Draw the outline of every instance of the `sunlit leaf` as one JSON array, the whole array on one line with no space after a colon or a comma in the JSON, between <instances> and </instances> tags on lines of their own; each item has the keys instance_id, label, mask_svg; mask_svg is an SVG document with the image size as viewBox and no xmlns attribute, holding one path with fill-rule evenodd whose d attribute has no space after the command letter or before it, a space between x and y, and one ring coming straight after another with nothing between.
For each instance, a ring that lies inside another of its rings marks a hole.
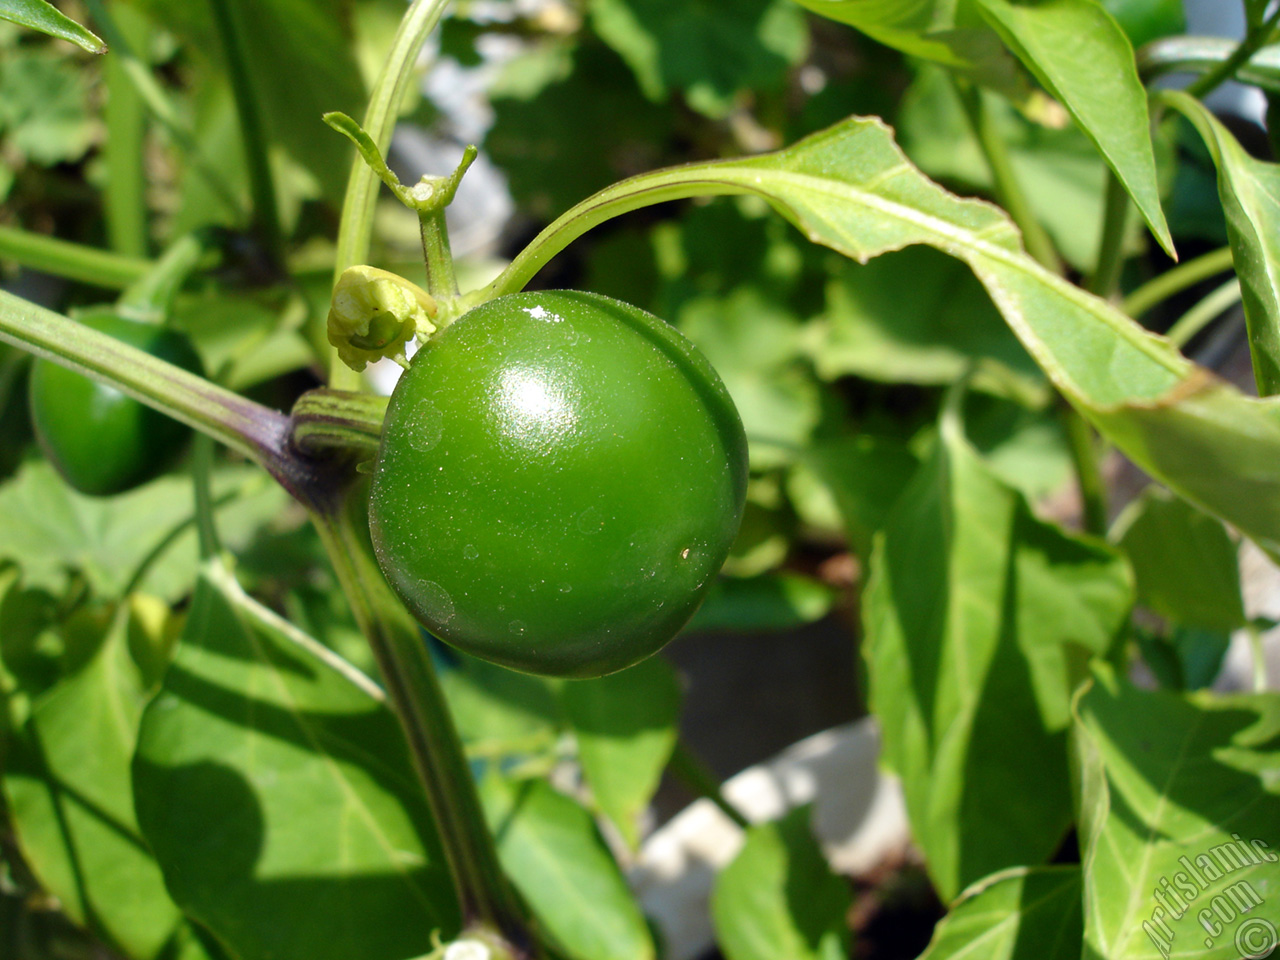
<instances>
[{"instance_id":1,"label":"sunlit leaf","mask_svg":"<svg viewBox=\"0 0 1280 960\"><path fill-rule=\"evenodd\" d=\"M711 6L648 0L591 0L588 6L596 32L627 61L648 98L662 100L670 89L683 91L691 107L711 117L722 117L729 112L739 91L781 88L789 70L803 57L808 42L803 14L788 0L726 0Z\"/></svg>"},{"instance_id":2,"label":"sunlit leaf","mask_svg":"<svg viewBox=\"0 0 1280 960\"><path fill-rule=\"evenodd\" d=\"M656 655L626 670L599 679L565 682L560 689L560 700L574 732L583 774L601 811L610 818L630 847L637 848L640 840L639 820L652 798L677 739L681 694L675 672L666 661Z\"/></svg>"},{"instance_id":3,"label":"sunlit leaf","mask_svg":"<svg viewBox=\"0 0 1280 960\"><path fill-rule=\"evenodd\" d=\"M87 497L69 488L46 462L31 462L22 469L13 482L0 489L0 526L5 531L0 543L0 559L11 559L21 567L26 585L61 592L71 571L82 574L94 592L105 597L118 597L143 562L155 556L139 587L166 599L178 599L192 588L197 565L191 481L183 476L166 476L120 496L109 498ZM249 468L235 468L219 472L214 484L215 498L227 500L219 515L220 531L229 550L244 545L265 523L278 516L288 496L260 472Z\"/></svg>"},{"instance_id":4,"label":"sunlit leaf","mask_svg":"<svg viewBox=\"0 0 1280 960\"><path fill-rule=\"evenodd\" d=\"M974 881L1002 868L1045 863L1058 846L1072 816L1067 744L1070 697L1088 655L1104 654L1111 646L1131 605L1131 585L1123 559L1100 542L1077 539L1033 516L1024 498L995 477L958 432L958 424L948 414L934 455L904 492L878 538L863 602L871 706L882 728L884 760L902 777L913 834L925 853L936 888L948 900Z\"/></svg>"},{"instance_id":5,"label":"sunlit leaf","mask_svg":"<svg viewBox=\"0 0 1280 960\"><path fill-rule=\"evenodd\" d=\"M1016 868L987 877L967 889L935 929L932 941L920 960L958 960L978 955L987 960L1079 960L1083 936L1080 869L1076 865L1032 868Z\"/></svg>"},{"instance_id":6,"label":"sunlit leaf","mask_svg":"<svg viewBox=\"0 0 1280 960\"><path fill-rule=\"evenodd\" d=\"M1274 834L1280 817L1280 695L1226 696L1141 691L1099 667L1094 684L1077 702L1076 739L1082 767L1080 829L1084 890L1085 960L1152 960L1177 955L1219 960L1264 956L1277 944L1274 906L1280 896L1280 843Z\"/></svg>"},{"instance_id":7,"label":"sunlit leaf","mask_svg":"<svg viewBox=\"0 0 1280 960\"><path fill-rule=\"evenodd\" d=\"M1173 256L1173 244L1160 202L1145 89L1139 79L1130 42L1115 21L1096 0L1042 0L1029 4L1000 0L977 0L989 21L1024 64L1056 99L1064 104L1083 131L1092 139L1135 203L1160 245Z\"/></svg>"},{"instance_id":8,"label":"sunlit leaf","mask_svg":"<svg viewBox=\"0 0 1280 960\"><path fill-rule=\"evenodd\" d=\"M1113 537L1134 566L1138 602L1177 624L1223 631L1238 629L1245 621L1236 544L1221 522L1152 486L1130 506L1117 522Z\"/></svg>"},{"instance_id":9,"label":"sunlit leaf","mask_svg":"<svg viewBox=\"0 0 1280 960\"><path fill-rule=\"evenodd\" d=\"M1164 100L1191 120L1210 150L1218 170L1218 186L1237 274L1240 281L1249 333L1248 340L1258 392L1262 395L1280 394L1280 282L1280 165L1255 159L1248 155L1236 139L1199 101L1179 92L1165 93Z\"/></svg>"},{"instance_id":10,"label":"sunlit leaf","mask_svg":"<svg viewBox=\"0 0 1280 960\"><path fill-rule=\"evenodd\" d=\"M3 779L12 818L25 858L47 891L56 896L70 918L95 930L133 959L150 960L165 951L183 917L167 893L159 867L148 850L135 819L130 769L143 708L150 693L128 652L127 612L119 613L92 661L37 700L25 730L16 740Z\"/></svg>"},{"instance_id":11,"label":"sunlit leaf","mask_svg":"<svg viewBox=\"0 0 1280 960\"><path fill-rule=\"evenodd\" d=\"M747 833L744 847L716 879L711 905L717 940L728 960L843 960L849 956L850 936L847 920L852 898L846 882L834 876L809 828L811 809L806 806L792 811L779 821L753 826Z\"/></svg>"},{"instance_id":12,"label":"sunlit leaf","mask_svg":"<svg viewBox=\"0 0 1280 960\"><path fill-rule=\"evenodd\" d=\"M493 771L481 781L481 797L504 870L568 960L653 960L656 951L647 925L588 812L542 780L508 781Z\"/></svg>"},{"instance_id":13,"label":"sunlit leaf","mask_svg":"<svg viewBox=\"0 0 1280 960\"><path fill-rule=\"evenodd\" d=\"M176 902L240 956L300 960L397 960L430 952L433 930L450 937L460 923L450 877L399 727L376 687L334 655L243 594L227 572L216 564L203 568L178 651L161 690L145 712L133 774L138 820Z\"/></svg>"},{"instance_id":14,"label":"sunlit leaf","mask_svg":"<svg viewBox=\"0 0 1280 960\"><path fill-rule=\"evenodd\" d=\"M45 0L0 0L0 20L6 20L76 44L91 53L99 54L107 52L106 44L92 32L66 16Z\"/></svg>"}]
</instances>

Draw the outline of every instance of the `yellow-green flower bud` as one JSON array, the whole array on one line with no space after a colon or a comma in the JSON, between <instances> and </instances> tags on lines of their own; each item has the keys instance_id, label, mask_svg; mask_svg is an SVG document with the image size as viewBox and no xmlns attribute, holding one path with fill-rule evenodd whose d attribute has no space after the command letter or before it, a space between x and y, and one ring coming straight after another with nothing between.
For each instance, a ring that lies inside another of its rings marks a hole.
<instances>
[{"instance_id":1,"label":"yellow-green flower bud","mask_svg":"<svg viewBox=\"0 0 1280 960\"><path fill-rule=\"evenodd\" d=\"M384 270L365 265L346 268L336 284L327 321L327 339L338 351L340 359L353 370L362 371L369 361L387 357L406 367L405 345L410 338L428 336L437 329L429 318L436 314L436 303L424 290L403 278Z\"/></svg>"}]
</instances>

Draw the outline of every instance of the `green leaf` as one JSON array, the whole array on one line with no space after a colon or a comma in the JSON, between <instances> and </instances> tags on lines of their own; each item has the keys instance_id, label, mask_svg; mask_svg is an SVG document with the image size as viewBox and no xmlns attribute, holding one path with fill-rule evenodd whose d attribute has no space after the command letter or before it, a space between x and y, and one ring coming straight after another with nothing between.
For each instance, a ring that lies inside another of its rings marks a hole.
<instances>
[{"instance_id":1,"label":"green leaf","mask_svg":"<svg viewBox=\"0 0 1280 960\"><path fill-rule=\"evenodd\" d=\"M1150 487L1118 518L1112 538L1129 558L1134 570L1138 601L1175 624L1228 632L1246 624L1240 581L1237 546L1222 523L1156 487Z\"/></svg>"},{"instance_id":2,"label":"green leaf","mask_svg":"<svg viewBox=\"0 0 1280 960\"><path fill-rule=\"evenodd\" d=\"M618 868L588 812L541 780L511 781L493 771L480 782L481 799L505 871L567 960L653 960L656 954L650 931Z\"/></svg>"},{"instance_id":3,"label":"green leaf","mask_svg":"<svg viewBox=\"0 0 1280 960\"><path fill-rule=\"evenodd\" d=\"M1160 202L1146 93L1137 72L1131 44L1117 23L1096 0L1041 0L1027 5L1006 0L976 0L986 17L1021 61L1053 96L1063 103L1077 123L1096 145L1128 192L1162 248L1174 257L1173 244Z\"/></svg>"},{"instance_id":4,"label":"green leaf","mask_svg":"<svg viewBox=\"0 0 1280 960\"><path fill-rule=\"evenodd\" d=\"M16 153L39 165L48 166L80 159L101 135L101 128L90 111L88 78L67 58L38 51L26 52L19 50L5 52L0 62L0 133Z\"/></svg>"},{"instance_id":5,"label":"green leaf","mask_svg":"<svg viewBox=\"0 0 1280 960\"><path fill-rule=\"evenodd\" d=\"M739 411L750 445L751 462L757 470L791 461L795 449L803 447L820 418L821 391L808 365L801 362L805 326L789 307L748 283L722 296L694 297L682 303L672 321L697 345L718 372Z\"/></svg>"},{"instance_id":6,"label":"green leaf","mask_svg":"<svg viewBox=\"0 0 1280 960\"><path fill-rule=\"evenodd\" d=\"M998 37L979 17L973 0L915 0L905 3L900 0L796 0L803 6L817 14L850 25L881 43L914 57L936 62L971 79L1020 99L1027 93L1027 86L1014 60L1003 47Z\"/></svg>"},{"instance_id":7,"label":"green leaf","mask_svg":"<svg viewBox=\"0 0 1280 960\"><path fill-rule=\"evenodd\" d=\"M997 312L985 290L964 264L927 247L918 247L886 255L865 266L850 265L828 284L823 329L809 344L819 375L828 380L849 374L889 383L950 384L978 360L1000 364L1034 385L1041 382L1037 367Z\"/></svg>"},{"instance_id":8,"label":"green leaf","mask_svg":"<svg viewBox=\"0 0 1280 960\"><path fill-rule=\"evenodd\" d=\"M559 44L538 46L510 63L498 86L490 91L496 118L485 139L485 151L504 172L515 201L533 216L548 218L621 176L654 166L659 161L672 127L671 111L645 99L613 51L599 44L580 46L570 52Z\"/></svg>"},{"instance_id":9,"label":"green leaf","mask_svg":"<svg viewBox=\"0 0 1280 960\"><path fill-rule=\"evenodd\" d=\"M137 740L141 714L149 693L127 650L127 611L120 611L94 658L75 675L57 684L36 703L24 734L17 737L5 771L4 784L14 826L25 858L42 883L72 919L95 930L133 959L152 960L165 949L183 917L166 892L161 872L143 840L135 818L130 765Z\"/></svg>"},{"instance_id":10,"label":"green leaf","mask_svg":"<svg viewBox=\"0 0 1280 960\"><path fill-rule=\"evenodd\" d=\"M0 20L6 20L73 43L94 54L101 54L107 52L107 46L100 38L79 24L67 17L45 0L0 0Z\"/></svg>"},{"instance_id":11,"label":"green leaf","mask_svg":"<svg viewBox=\"0 0 1280 960\"><path fill-rule=\"evenodd\" d=\"M1143 660L1163 688L1174 690L1197 690L1210 686L1221 672L1223 662L1231 643L1231 633L1180 626L1174 627L1167 636L1135 625L1135 635Z\"/></svg>"},{"instance_id":12,"label":"green leaf","mask_svg":"<svg viewBox=\"0 0 1280 960\"><path fill-rule=\"evenodd\" d=\"M991 470L1007 484L1019 490L1034 504L1052 496L1073 480L1073 466L1060 414L1050 401L1039 407L1029 407L1000 398L975 392L966 397L965 412L966 435Z\"/></svg>"},{"instance_id":13,"label":"green leaf","mask_svg":"<svg viewBox=\"0 0 1280 960\"><path fill-rule=\"evenodd\" d=\"M190 479L169 475L116 498L86 497L69 488L46 462L32 462L21 469L13 481L0 489L0 525L6 533L0 544L0 557L12 560L22 568L26 586L61 593L71 570L82 574L95 594L104 597L119 597L140 564L159 549L162 562L152 563L139 588L172 601L188 593L195 578L197 562L194 530L190 527L193 505ZM228 550L245 545L263 524L278 517L288 497L261 472L247 467L219 471L214 484L215 498L228 497L229 503L219 511L219 529ZM179 535L169 542L169 535L177 530Z\"/></svg>"},{"instance_id":14,"label":"green leaf","mask_svg":"<svg viewBox=\"0 0 1280 960\"><path fill-rule=\"evenodd\" d=\"M791 630L820 620L830 612L838 597L837 591L821 581L799 574L782 572L747 578L722 577L713 583L704 602L686 628L688 632L709 631L750 632L774 630L778 631Z\"/></svg>"},{"instance_id":15,"label":"green leaf","mask_svg":"<svg viewBox=\"0 0 1280 960\"><path fill-rule=\"evenodd\" d=\"M919 466L919 459L902 443L865 434L859 436L820 441L806 450L802 463L814 472L830 491L841 516L854 552L863 559L870 557L874 534L882 527L894 504L907 486Z\"/></svg>"},{"instance_id":16,"label":"green leaf","mask_svg":"<svg viewBox=\"0 0 1280 960\"><path fill-rule=\"evenodd\" d=\"M722 118L729 113L739 92L781 89L791 68L805 56L808 38L804 15L788 0L723 0L715 5L672 3L661 0L591 0L588 6L596 32L628 62L647 98L661 101L672 88L683 91L691 107L709 117Z\"/></svg>"},{"instance_id":17,"label":"green leaf","mask_svg":"<svg viewBox=\"0 0 1280 960\"><path fill-rule=\"evenodd\" d=\"M227 0L240 26L251 83L262 109L264 129L283 155L272 159L277 164L286 159L284 177L276 170L276 182L303 197L321 196L338 205L341 201L351 160L349 144L326 129L321 115L332 110L359 116L365 99L364 83L355 60L351 38L349 6L341 0ZM208 59L205 66L222 72L222 51L212 27L208 4L173 3L168 0L135 0L153 20L184 40L187 48ZM225 116L221 145L212 130L200 142L230 148L239 164L239 133L233 118ZM215 152L206 155L224 169Z\"/></svg>"},{"instance_id":18,"label":"green leaf","mask_svg":"<svg viewBox=\"0 0 1280 960\"><path fill-rule=\"evenodd\" d=\"M552 749L559 736L562 724L559 706L549 680L520 673L451 651L461 660L459 668L442 672L441 681L455 723L470 755L485 757L505 757Z\"/></svg>"},{"instance_id":19,"label":"green leaf","mask_svg":"<svg viewBox=\"0 0 1280 960\"><path fill-rule=\"evenodd\" d=\"M1229 240L1242 293L1249 334L1248 340L1259 394L1264 396L1280 393L1280 286L1280 178L1280 165L1254 159L1247 154L1236 139L1200 102L1181 92L1166 92L1161 98L1188 118L1203 138L1218 170L1218 192L1226 217Z\"/></svg>"},{"instance_id":20,"label":"green leaf","mask_svg":"<svg viewBox=\"0 0 1280 960\"><path fill-rule=\"evenodd\" d=\"M654 793L677 740L681 693L674 669L658 655L626 670L599 679L565 682L560 689L560 701L576 737L583 774L601 811L614 823L631 849L638 849L640 820Z\"/></svg>"},{"instance_id":21,"label":"green leaf","mask_svg":"<svg viewBox=\"0 0 1280 960\"><path fill-rule=\"evenodd\" d=\"M977 955L986 960L1079 960L1083 937L1082 892L1081 872L1079 866L1053 866L1036 868L1014 868L983 879L966 890L935 929L930 945L919 960L957 960Z\"/></svg>"},{"instance_id":22,"label":"green leaf","mask_svg":"<svg viewBox=\"0 0 1280 960\"><path fill-rule=\"evenodd\" d=\"M1238 960L1242 956L1264 956L1275 943L1275 905L1280 897L1280 859L1275 831L1280 819L1280 695L1224 696L1141 691L1099 667L1093 684L1077 702L1076 738L1081 767L1080 831L1084 877L1085 960L1152 960L1172 954L1215 960Z\"/></svg>"},{"instance_id":23,"label":"green leaf","mask_svg":"<svg viewBox=\"0 0 1280 960\"><path fill-rule=\"evenodd\" d=\"M1011 167L1038 222L1042 223L1064 258L1079 271L1085 274L1096 266L1109 172L1097 149L1073 122L1059 126L1033 121L1003 97L982 91L982 106L1007 150ZM931 177L969 192L983 192L990 196L994 186L990 167L981 149L952 78L941 68L923 64L904 96L894 124L901 145L914 162ZM1146 232L1136 218L1129 218L1126 251L1138 246Z\"/></svg>"},{"instance_id":24,"label":"green leaf","mask_svg":"<svg viewBox=\"0 0 1280 960\"><path fill-rule=\"evenodd\" d=\"M1005 867L1044 863L1056 849L1072 817L1067 745L1070 697L1088 656L1108 652L1132 604L1130 578L1123 560L1103 543L1073 537L1035 518L1023 496L999 480L979 459L948 414L933 456L902 496L877 541L863 603L871 707L882 727L884 761L902 777L913 834L927 857L931 877L944 900L954 898L966 885Z\"/></svg>"},{"instance_id":25,"label":"green leaf","mask_svg":"<svg viewBox=\"0 0 1280 960\"><path fill-rule=\"evenodd\" d=\"M1146 331L1112 306L1039 266L1021 250L1013 225L1000 210L982 202L958 199L925 179L909 164L880 121L853 118L777 153L735 160L686 165L639 176L612 186L577 205L544 230L479 297L519 290L548 259L591 227L621 213L663 201L698 195L752 194L762 196L811 240L862 262L911 244L931 245L969 263L1020 340L1060 392L1146 472L1203 509L1227 521L1267 549L1280 553L1280 403L1252 400L1187 360L1167 341Z\"/></svg>"},{"instance_id":26,"label":"green leaf","mask_svg":"<svg viewBox=\"0 0 1280 960\"><path fill-rule=\"evenodd\" d=\"M1135 49L1161 37L1183 33L1186 29L1186 16L1182 0L1102 0L1102 4L1126 33Z\"/></svg>"},{"instance_id":27,"label":"green leaf","mask_svg":"<svg viewBox=\"0 0 1280 960\"><path fill-rule=\"evenodd\" d=\"M433 930L450 937L459 928L458 908L437 835L412 768L402 734L377 687L344 662L245 595L226 571L217 564L203 567L180 646L161 690L144 714L133 776L138 819L176 901L239 956L299 960L399 960L429 952Z\"/></svg>"},{"instance_id":28,"label":"green leaf","mask_svg":"<svg viewBox=\"0 0 1280 960\"><path fill-rule=\"evenodd\" d=\"M728 960L840 960L850 956L850 934L847 918L852 899L848 883L833 874L808 826L812 809L806 806L791 811L779 821L750 827L741 851L719 875L713 889L711 907L717 940Z\"/></svg>"}]
</instances>

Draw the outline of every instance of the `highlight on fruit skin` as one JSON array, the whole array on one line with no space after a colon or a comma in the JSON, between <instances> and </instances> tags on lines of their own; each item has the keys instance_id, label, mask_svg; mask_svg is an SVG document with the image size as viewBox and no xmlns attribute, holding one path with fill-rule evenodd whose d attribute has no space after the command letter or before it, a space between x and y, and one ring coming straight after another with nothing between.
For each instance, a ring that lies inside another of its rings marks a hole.
<instances>
[{"instance_id":1,"label":"highlight on fruit skin","mask_svg":"<svg viewBox=\"0 0 1280 960\"><path fill-rule=\"evenodd\" d=\"M337 350L341 361L357 372L363 371L369 362L388 357L407 369L405 345L411 339L423 340L438 329L431 319L437 312L436 303L430 295L415 284L386 270L366 265L359 265L346 268L335 286L327 322L327 339Z\"/></svg>"}]
</instances>

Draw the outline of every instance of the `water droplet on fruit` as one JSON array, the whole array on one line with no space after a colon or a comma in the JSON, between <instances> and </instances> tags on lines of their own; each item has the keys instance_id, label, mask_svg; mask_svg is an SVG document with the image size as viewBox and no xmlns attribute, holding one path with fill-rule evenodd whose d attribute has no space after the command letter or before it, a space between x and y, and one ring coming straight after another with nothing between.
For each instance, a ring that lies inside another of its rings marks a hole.
<instances>
[{"instance_id":1,"label":"water droplet on fruit","mask_svg":"<svg viewBox=\"0 0 1280 960\"><path fill-rule=\"evenodd\" d=\"M409 440L410 447L419 452L428 452L438 444L443 434L443 418L438 408L430 401L422 401L414 407L414 415Z\"/></svg>"},{"instance_id":2,"label":"water droplet on fruit","mask_svg":"<svg viewBox=\"0 0 1280 960\"><path fill-rule=\"evenodd\" d=\"M521 620L514 620L510 622L509 627L510 631L515 634L524 634L527 625Z\"/></svg>"},{"instance_id":3,"label":"water droplet on fruit","mask_svg":"<svg viewBox=\"0 0 1280 960\"><path fill-rule=\"evenodd\" d=\"M471 544L466 544L463 549L463 554L464 558L471 560L478 558L479 552L475 546Z\"/></svg>"},{"instance_id":4,"label":"water droplet on fruit","mask_svg":"<svg viewBox=\"0 0 1280 960\"><path fill-rule=\"evenodd\" d=\"M578 529L584 534L595 534L601 532L604 524L604 516L601 510L595 507L589 507L580 514L577 520Z\"/></svg>"},{"instance_id":5,"label":"water droplet on fruit","mask_svg":"<svg viewBox=\"0 0 1280 960\"><path fill-rule=\"evenodd\" d=\"M566 594L572 591L572 585L566 582L567 583L561 583L558 588L560 593Z\"/></svg>"},{"instance_id":6,"label":"water droplet on fruit","mask_svg":"<svg viewBox=\"0 0 1280 960\"><path fill-rule=\"evenodd\" d=\"M437 623L446 623L455 615L455 606L449 593L439 584L433 581L421 580L419 583L418 598L427 619Z\"/></svg>"}]
</instances>

